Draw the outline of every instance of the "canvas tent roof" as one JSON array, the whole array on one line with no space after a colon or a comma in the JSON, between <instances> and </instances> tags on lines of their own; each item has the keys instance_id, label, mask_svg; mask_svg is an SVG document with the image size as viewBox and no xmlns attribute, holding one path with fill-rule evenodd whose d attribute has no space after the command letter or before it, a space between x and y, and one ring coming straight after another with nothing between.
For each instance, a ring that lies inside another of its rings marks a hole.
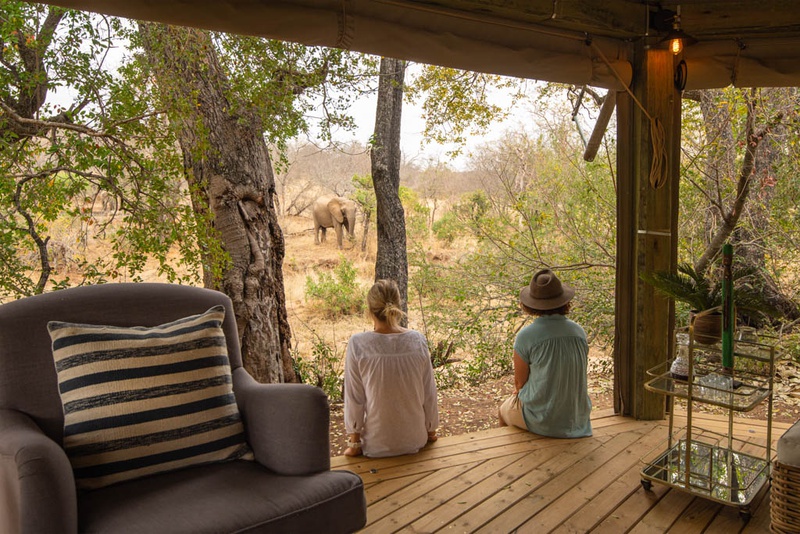
<instances>
[{"instance_id":1,"label":"canvas tent roof","mask_svg":"<svg viewBox=\"0 0 800 534\"><path fill-rule=\"evenodd\" d=\"M681 94L674 81L675 61L661 44L679 10L682 29L698 41L683 51L688 73L686 89L738 86L800 86L800 13L794 0L675 0L380 0L52 0L58 5L120 16L334 47L464 69L543 80L616 89L617 129L617 265L615 297L614 396L616 411L639 418L656 419L664 417L664 398L643 388L644 371L667 360L674 317L671 303L655 295L638 277L640 269L674 269L677 258ZM664 187L651 187L647 178L656 155L666 154L666 180ZM663 126L663 151L652 150L650 130L656 117ZM620 83L630 84L629 91L621 91Z\"/></svg>"},{"instance_id":2,"label":"canvas tent roof","mask_svg":"<svg viewBox=\"0 0 800 534\"><path fill-rule=\"evenodd\" d=\"M640 38L656 47L670 28L674 15L680 11L681 29L699 41L684 51L688 70L687 89L735 86L800 86L800 12L794 0L692 0L655 2L647 0L205 0L55 0L53 4L114 15L334 47L471 70L566 83L618 88L618 79L630 80L630 46Z\"/></svg>"}]
</instances>

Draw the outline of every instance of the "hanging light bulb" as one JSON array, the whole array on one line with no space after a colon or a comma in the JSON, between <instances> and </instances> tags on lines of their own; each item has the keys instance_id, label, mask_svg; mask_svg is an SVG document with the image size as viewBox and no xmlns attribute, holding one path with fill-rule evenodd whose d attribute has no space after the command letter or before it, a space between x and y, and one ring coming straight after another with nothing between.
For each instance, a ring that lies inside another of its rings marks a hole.
<instances>
[{"instance_id":1,"label":"hanging light bulb","mask_svg":"<svg viewBox=\"0 0 800 534\"><path fill-rule=\"evenodd\" d=\"M675 16L673 17L672 28L665 38L661 42L668 42L668 48L674 55L678 55L683 51L684 47L696 42L696 40L681 30L680 23L680 5L679 5Z\"/></svg>"},{"instance_id":2,"label":"hanging light bulb","mask_svg":"<svg viewBox=\"0 0 800 534\"><path fill-rule=\"evenodd\" d=\"M680 54L683 50L683 41L682 36L678 35L673 35L669 41L669 50L675 55ZM679 33L680 31L678 23L675 23L673 27L675 33Z\"/></svg>"}]
</instances>

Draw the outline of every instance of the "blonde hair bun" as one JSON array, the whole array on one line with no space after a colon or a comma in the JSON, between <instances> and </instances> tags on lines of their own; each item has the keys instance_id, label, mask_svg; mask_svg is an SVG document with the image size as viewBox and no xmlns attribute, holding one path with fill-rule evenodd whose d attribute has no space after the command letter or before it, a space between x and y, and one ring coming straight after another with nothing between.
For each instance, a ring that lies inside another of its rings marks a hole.
<instances>
[{"instance_id":1,"label":"blonde hair bun","mask_svg":"<svg viewBox=\"0 0 800 534\"><path fill-rule=\"evenodd\" d=\"M399 289L395 281L386 279L381 279L376 282L369 291L367 295L367 305L370 313L378 319L388 323L390 327L397 328L405 314L401 308L401 301Z\"/></svg>"}]
</instances>

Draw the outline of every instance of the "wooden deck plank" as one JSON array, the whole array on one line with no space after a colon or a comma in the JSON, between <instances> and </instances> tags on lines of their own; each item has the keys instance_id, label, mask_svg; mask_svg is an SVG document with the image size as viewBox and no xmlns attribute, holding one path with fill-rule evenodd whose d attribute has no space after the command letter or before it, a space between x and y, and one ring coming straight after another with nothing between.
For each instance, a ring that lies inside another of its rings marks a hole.
<instances>
[{"instance_id":1,"label":"wooden deck plank","mask_svg":"<svg viewBox=\"0 0 800 534\"><path fill-rule=\"evenodd\" d=\"M409 486L414 485L422 479L432 475L429 473L417 473L406 477L402 477L375 483L366 486L367 505L370 506L379 501Z\"/></svg>"},{"instance_id":2,"label":"wooden deck plank","mask_svg":"<svg viewBox=\"0 0 800 534\"><path fill-rule=\"evenodd\" d=\"M742 532L747 527L747 523L743 520L740 514L740 508L736 506L723 506L720 511L709 526L705 529L704 534L733 534ZM750 503L750 509L753 514L762 506L764 501L769 494L769 488L767 484ZM766 508L761 511L769 518L768 503Z\"/></svg>"},{"instance_id":3,"label":"wooden deck plank","mask_svg":"<svg viewBox=\"0 0 800 534\"><path fill-rule=\"evenodd\" d=\"M635 468L636 480L627 482L627 487L623 489L623 495L627 498L638 479L642 455L653 448L662 439L660 426L652 424L648 431L619 453L614 455L602 466L590 473L581 481L554 501L547 508L546 512L539 513L520 527L519 532L531 531L540 533L553 531L566 522L571 517L590 505L597 498L606 494L613 498L613 492L609 490L609 481L623 480L628 472ZM595 526L601 517L582 529L584 532ZM605 503L603 513L607 513L611 506Z\"/></svg>"},{"instance_id":4,"label":"wooden deck plank","mask_svg":"<svg viewBox=\"0 0 800 534\"><path fill-rule=\"evenodd\" d=\"M440 437L435 443L426 446L418 454L383 458L369 458L364 456L354 457L339 456L331 458L331 465L332 469L343 468L356 472L368 470L372 468L382 468L388 465L404 464L408 459L420 456L437 457L457 454L478 449L504 445L514 442L526 441L526 436L517 429L510 427L497 427L490 429L453 436ZM540 435L534 439L543 439Z\"/></svg>"},{"instance_id":5,"label":"wooden deck plank","mask_svg":"<svg viewBox=\"0 0 800 534\"><path fill-rule=\"evenodd\" d=\"M389 532L397 532L413 521L429 512L473 485L477 483L525 455L524 453L519 455L501 457L482 462L465 472L453 478L446 484L438 486L437 491L431 491L421 494L410 502L406 501L402 506L379 520L369 524L363 532L381 534Z\"/></svg>"},{"instance_id":6,"label":"wooden deck plank","mask_svg":"<svg viewBox=\"0 0 800 534\"><path fill-rule=\"evenodd\" d=\"M645 491L639 483L636 490L616 508L612 510L604 520L591 531L592 533L605 534L616 534L627 531L634 526L655 506L670 492L670 488L663 485L654 485L651 491Z\"/></svg>"},{"instance_id":7,"label":"wooden deck plank","mask_svg":"<svg viewBox=\"0 0 800 534\"><path fill-rule=\"evenodd\" d=\"M628 431L619 434L604 444L599 444L590 450L575 449L574 454L583 456L574 460L567 458L568 462L563 462L559 456L553 466L549 466L546 472L534 472L522 478L527 486L518 486L517 492L519 497L513 505L487 523L477 532L510 532L517 528L547 506L561 495L622 451L641 436L641 432ZM587 439L586 448L592 446L587 437L583 439ZM458 531L459 524L450 526ZM566 452L561 454L567 456Z\"/></svg>"},{"instance_id":8,"label":"wooden deck plank","mask_svg":"<svg viewBox=\"0 0 800 534\"><path fill-rule=\"evenodd\" d=\"M619 465L608 464L625 453L645 436L639 433L627 433L619 437L628 436L635 439L622 441L611 448L611 442L605 446L603 450L592 454L559 477L551 481L537 492L537 496L541 498L541 502L544 506L539 510L535 510L530 519L518 528L519 533L536 533L548 531L555 527L574 511L582 506L586 501L580 497L580 484L591 484L591 479L586 479L598 473L605 479L606 483L617 476L620 472ZM562 499L566 493L575 492L571 499ZM616 445L622 445L621 449L616 449Z\"/></svg>"},{"instance_id":9,"label":"wooden deck plank","mask_svg":"<svg viewBox=\"0 0 800 534\"><path fill-rule=\"evenodd\" d=\"M363 456L347 458L343 461L332 462L332 468L344 468L359 474L377 470L384 470L417 462L428 462L439 459L446 463L448 457L455 457L478 451L488 451L498 448L507 448L516 444L522 444L527 447L531 443L541 442L541 445L533 446L551 446L542 436L537 436L531 439L531 434L515 429L498 429L498 435L494 436L489 435L474 439L463 439L451 440L447 438L441 438L436 442L429 444L419 452L415 454L383 458L371 458Z\"/></svg>"},{"instance_id":10,"label":"wooden deck plank","mask_svg":"<svg viewBox=\"0 0 800 534\"><path fill-rule=\"evenodd\" d=\"M477 466L480 462L469 464L464 464L427 473L418 483L405 487L379 501L368 502L368 517L371 524L384 517L397 511L422 496L427 495L443 485L449 483L455 478L461 476Z\"/></svg>"},{"instance_id":11,"label":"wooden deck plank","mask_svg":"<svg viewBox=\"0 0 800 534\"><path fill-rule=\"evenodd\" d=\"M532 469L513 483L503 488L502 492L492 496L485 502L485 506L461 519L459 523L450 527L451 531L471 525L479 526L478 532L492 531L497 532L511 531L519 522L511 526L501 524L502 520L498 518L517 505L533 492L578 461L582 458L601 447L604 443L594 438L585 438L581 441L572 443L560 449L559 454L539 466Z\"/></svg>"},{"instance_id":12,"label":"wooden deck plank","mask_svg":"<svg viewBox=\"0 0 800 534\"><path fill-rule=\"evenodd\" d=\"M440 446L437 441L419 453L412 455L374 459L361 457L350 458L350 462L337 462L338 468L352 471L360 475L365 484L369 484L393 478L469 462L553 447L561 447L587 438L560 440L548 439L515 428L499 439L463 442L455 450L447 444ZM618 433L640 428L641 424L632 420L624 420L613 426L613 430L608 427L602 427L596 431L592 439L602 443L611 439Z\"/></svg>"},{"instance_id":13,"label":"wooden deck plank","mask_svg":"<svg viewBox=\"0 0 800 534\"><path fill-rule=\"evenodd\" d=\"M702 534L714 518L723 508L722 504L705 499L695 497L689 506L672 525L668 532L674 534Z\"/></svg>"},{"instance_id":14,"label":"wooden deck plank","mask_svg":"<svg viewBox=\"0 0 800 534\"><path fill-rule=\"evenodd\" d=\"M709 534L766 533L769 529L769 505L768 486L749 504L753 517L747 525L739 518L739 507L721 504L663 484L654 483L650 492L641 487L641 458L660 451L667 441L668 421L638 421L605 411L593 413L593 437L570 440L545 438L512 427L494 428L464 435L443 437L414 455L380 459L336 457L331 462L334 468L354 471L364 479L368 505L368 524L363 532L491 532L614 533L698 533ZM738 450L760 457L766 449L766 422L739 417L735 423ZM695 413L695 425L727 433L727 416ZM790 425L775 423L772 434L773 446ZM683 426L680 411L675 411L675 427Z\"/></svg>"},{"instance_id":15,"label":"wooden deck plank","mask_svg":"<svg viewBox=\"0 0 800 534\"><path fill-rule=\"evenodd\" d=\"M767 433L767 422L763 420L744 417L734 415L734 435L738 437L755 437L766 439ZM693 412L693 426L710 430L722 434L727 434L728 428L728 420L727 416L700 412ZM786 423L773 422L772 435L773 447L777 440L791 425ZM675 419L676 426L683 427L686 425L686 412L682 410L676 410Z\"/></svg>"},{"instance_id":16,"label":"wooden deck plank","mask_svg":"<svg viewBox=\"0 0 800 534\"><path fill-rule=\"evenodd\" d=\"M373 468L366 472L358 472L365 484L409 475L478 461L483 461L497 458L513 456L524 453L551 448L556 448L554 444L546 441L533 440L529 441L523 441L506 446L475 450L463 454L425 460L425 456L420 456L421 460L403 464L395 464L385 468Z\"/></svg>"},{"instance_id":17,"label":"wooden deck plank","mask_svg":"<svg viewBox=\"0 0 800 534\"><path fill-rule=\"evenodd\" d=\"M529 433L513 427L497 427L472 433L442 437L434 443L425 447L418 454L409 457L424 456L428 458L434 458L460 454L476 450L508 445L513 442L520 442L547 438ZM331 458L331 468L336 469L346 469L357 473L366 472L372 469L384 469L390 466L404 464L407 460L406 456L386 458L376 458L339 456ZM632 419L614 415L612 410L600 410L597 415L593 412L592 424L596 432L600 429L599 435L604 436L614 431L605 428L622 425L627 426L635 425Z\"/></svg>"},{"instance_id":18,"label":"wooden deck plank","mask_svg":"<svg viewBox=\"0 0 800 534\"><path fill-rule=\"evenodd\" d=\"M764 534L770 532L770 496L769 492L765 492L765 495L757 507L752 507L751 511L753 515L751 519L744 527L741 531L744 534Z\"/></svg>"},{"instance_id":19,"label":"wooden deck plank","mask_svg":"<svg viewBox=\"0 0 800 534\"><path fill-rule=\"evenodd\" d=\"M535 466L540 465L559 454L558 449L548 449L548 457L538 453L532 453L523 457L518 461L503 468L487 479L475 485L444 503L435 510L411 525L411 529L415 532L434 532L445 527L452 521L483 502L490 496L503 493L507 487ZM456 532L473 531L472 525L467 524L460 528L456 527Z\"/></svg>"},{"instance_id":20,"label":"wooden deck plank","mask_svg":"<svg viewBox=\"0 0 800 534\"><path fill-rule=\"evenodd\" d=\"M642 465L638 458L636 462L626 471L604 489L586 505L582 507L551 532L555 534L574 534L592 531L599 523L603 521L635 492L640 489L641 473Z\"/></svg>"},{"instance_id":21,"label":"wooden deck plank","mask_svg":"<svg viewBox=\"0 0 800 534\"><path fill-rule=\"evenodd\" d=\"M737 507L723 505L721 509L704 531L704 534L737 534L744 528L745 523L741 518Z\"/></svg>"},{"instance_id":22,"label":"wooden deck plank","mask_svg":"<svg viewBox=\"0 0 800 534\"><path fill-rule=\"evenodd\" d=\"M414 524L415 531L426 532L431 532L443 527L466 512L473 510L479 505L478 509L489 512L491 518L494 514L493 507L484 501L488 498L504 501L509 493L513 493L513 487L515 482L535 469L545 465L561 454L563 449L557 447L540 450L525 456L517 463L497 474L496 480L492 480L489 485L478 485L452 499L447 505L430 514L425 520ZM469 519L456 528L455 532L469 532L482 525L486 520L478 518L471 524Z\"/></svg>"},{"instance_id":23,"label":"wooden deck plank","mask_svg":"<svg viewBox=\"0 0 800 534\"><path fill-rule=\"evenodd\" d=\"M637 522L629 532L632 534L662 534L668 531L671 526L690 505L694 497L688 493L674 489L671 490Z\"/></svg>"}]
</instances>

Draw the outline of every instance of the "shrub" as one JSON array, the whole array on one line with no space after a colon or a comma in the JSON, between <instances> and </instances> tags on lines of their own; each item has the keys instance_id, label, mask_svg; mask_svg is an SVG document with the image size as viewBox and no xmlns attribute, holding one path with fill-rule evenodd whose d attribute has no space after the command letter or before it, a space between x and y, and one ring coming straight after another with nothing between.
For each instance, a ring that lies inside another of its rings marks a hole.
<instances>
[{"instance_id":1,"label":"shrub","mask_svg":"<svg viewBox=\"0 0 800 534\"><path fill-rule=\"evenodd\" d=\"M433 362L437 369L438 383L451 383L456 373L465 383L474 384L510 373L512 368L511 352L519 311L513 298L495 299L490 295L495 289L476 276L469 276L474 272L463 269L464 265L445 267L430 263L421 249L414 249L410 255L411 270L409 307L417 309L422 322L422 330L427 339ZM459 365L450 366L448 360L457 349L468 354Z\"/></svg>"},{"instance_id":2,"label":"shrub","mask_svg":"<svg viewBox=\"0 0 800 534\"><path fill-rule=\"evenodd\" d=\"M462 379L458 369L451 364L448 364L434 369L434 375L438 390L441 390L458 387L462 380Z\"/></svg>"},{"instance_id":3,"label":"shrub","mask_svg":"<svg viewBox=\"0 0 800 534\"><path fill-rule=\"evenodd\" d=\"M432 228L434 235L439 239L445 242L446 244L451 245L456 238L461 234L463 225L458 219L455 213L451 211L443 215L440 219L433 223Z\"/></svg>"},{"instance_id":4,"label":"shrub","mask_svg":"<svg viewBox=\"0 0 800 534\"><path fill-rule=\"evenodd\" d=\"M305 292L306 298L314 300L327 317L335 317L360 313L364 312L365 304L366 290L358 284L356 279L357 271L353 264L341 255L339 263L334 269L333 273L325 272L319 272L316 281L310 276L306 277Z\"/></svg>"},{"instance_id":5,"label":"shrub","mask_svg":"<svg viewBox=\"0 0 800 534\"><path fill-rule=\"evenodd\" d=\"M405 212L406 230L409 239L424 239L429 235L428 222L430 215L430 209L420 202L419 197L416 192L402 185L399 189L399 195Z\"/></svg>"},{"instance_id":6,"label":"shrub","mask_svg":"<svg viewBox=\"0 0 800 534\"><path fill-rule=\"evenodd\" d=\"M343 378L344 354L339 354L334 345L327 342L315 332L311 332L314 339L311 356L308 360L295 352L294 357L296 371L303 382L315 385L325 392L331 402L341 402L343 398Z\"/></svg>"}]
</instances>

